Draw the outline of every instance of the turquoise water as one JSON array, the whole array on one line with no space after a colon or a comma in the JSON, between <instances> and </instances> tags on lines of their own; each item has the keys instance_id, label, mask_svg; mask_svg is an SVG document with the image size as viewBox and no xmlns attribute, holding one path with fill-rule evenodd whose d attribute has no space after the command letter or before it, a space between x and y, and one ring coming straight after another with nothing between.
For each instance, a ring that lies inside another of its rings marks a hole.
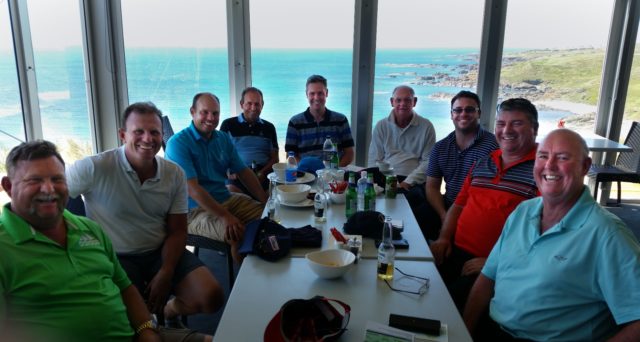
<instances>
[{"instance_id":1,"label":"turquoise water","mask_svg":"<svg viewBox=\"0 0 640 342\"><path fill-rule=\"evenodd\" d=\"M189 108L194 94L203 91L213 92L221 98L222 119L238 113L229 113L227 52L223 49L182 49L127 49L126 54L129 94L130 101L153 101L171 120L175 131L188 125L190 121ZM261 116L275 124L280 141L284 140L288 121L291 116L305 110L308 105L305 95L305 81L310 74L321 74L329 80L327 107L351 117L352 55L351 50L279 50L257 49L252 54L252 83L264 92L266 102ZM70 139L89 141L89 125L82 55L78 48L61 51L36 52L36 60L39 94L45 138L55 141ZM389 98L394 87L403 83L414 83L419 76L430 76L436 73L456 74L462 65L476 64L478 51L473 49L428 49L424 50L378 50L376 57L373 124L387 116L390 110ZM5 51L0 53L0 129L23 139L24 135L13 56ZM449 95L443 100L431 98L434 93L454 94L463 88L413 84L419 100L415 111L431 120L436 128L437 139L441 139L453 129L449 116ZM555 120L567 113L541 111L541 120ZM14 146L17 142L0 132L0 148Z\"/></svg>"}]
</instances>

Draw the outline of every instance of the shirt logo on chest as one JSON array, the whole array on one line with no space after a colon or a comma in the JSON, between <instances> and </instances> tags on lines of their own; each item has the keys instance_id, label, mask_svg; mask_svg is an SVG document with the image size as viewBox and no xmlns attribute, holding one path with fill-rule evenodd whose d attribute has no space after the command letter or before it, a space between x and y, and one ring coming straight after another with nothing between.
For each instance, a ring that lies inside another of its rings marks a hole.
<instances>
[{"instance_id":1,"label":"shirt logo on chest","mask_svg":"<svg viewBox=\"0 0 640 342\"><path fill-rule=\"evenodd\" d=\"M83 234L80 238L78 243L80 247L85 247L96 246L100 244L100 242L94 237L88 234Z\"/></svg>"}]
</instances>

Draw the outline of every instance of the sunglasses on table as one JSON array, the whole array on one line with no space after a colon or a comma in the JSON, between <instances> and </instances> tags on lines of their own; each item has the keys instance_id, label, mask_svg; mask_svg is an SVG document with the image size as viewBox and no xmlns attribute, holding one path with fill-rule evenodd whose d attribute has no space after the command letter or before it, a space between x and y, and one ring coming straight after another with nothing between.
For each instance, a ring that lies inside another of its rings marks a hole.
<instances>
[{"instance_id":1,"label":"sunglasses on table","mask_svg":"<svg viewBox=\"0 0 640 342\"><path fill-rule=\"evenodd\" d=\"M451 113L452 112L456 114L460 114L464 111L467 114L471 114L476 113L479 109L480 108L469 106L465 107L456 107L451 109Z\"/></svg>"},{"instance_id":2,"label":"sunglasses on table","mask_svg":"<svg viewBox=\"0 0 640 342\"><path fill-rule=\"evenodd\" d=\"M419 295L420 296L424 295L427 291L430 285L430 279L428 278L408 274L402 271L399 268L395 267L393 268L405 277L411 278L417 281L422 284L417 291L413 291L396 288L391 285L387 280L384 280L388 287L393 291Z\"/></svg>"}]
</instances>

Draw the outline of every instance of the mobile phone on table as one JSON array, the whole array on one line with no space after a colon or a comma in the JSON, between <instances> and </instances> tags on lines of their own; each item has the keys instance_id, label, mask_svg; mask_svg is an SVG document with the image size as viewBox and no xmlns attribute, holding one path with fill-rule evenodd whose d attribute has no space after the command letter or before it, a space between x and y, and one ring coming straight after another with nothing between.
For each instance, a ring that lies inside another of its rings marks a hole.
<instances>
[{"instance_id":1,"label":"mobile phone on table","mask_svg":"<svg viewBox=\"0 0 640 342\"><path fill-rule=\"evenodd\" d=\"M395 314L389 314L389 326L400 329L405 330L424 333L429 335L438 336L440 335L441 323L439 320L436 320L418 317Z\"/></svg>"}]
</instances>

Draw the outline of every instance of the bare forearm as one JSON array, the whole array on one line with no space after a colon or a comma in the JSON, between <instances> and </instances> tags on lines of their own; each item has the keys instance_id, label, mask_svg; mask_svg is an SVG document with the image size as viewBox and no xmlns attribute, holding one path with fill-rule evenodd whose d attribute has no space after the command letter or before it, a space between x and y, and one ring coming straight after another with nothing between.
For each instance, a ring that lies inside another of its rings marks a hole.
<instances>
[{"instance_id":1,"label":"bare forearm","mask_svg":"<svg viewBox=\"0 0 640 342\"><path fill-rule=\"evenodd\" d=\"M227 210L214 199L204 188L197 184L197 180L188 180L188 188L189 196L197 203L199 207L217 216L221 216L229 214Z\"/></svg>"},{"instance_id":2,"label":"bare forearm","mask_svg":"<svg viewBox=\"0 0 640 342\"><path fill-rule=\"evenodd\" d=\"M627 324L615 335L607 341L613 342L640 341L640 320L634 321Z\"/></svg>"},{"instance_id":3,"label":"bare forearm","mask_svg":"<svg viewBox=\"0 0 640 342\"><path fill-rule=\"evenodd\" d=\"M132 284L130 286L121 291L121 296L127 311L127 315L130 323L133 329L135 329L147 321L151 319L151 315L147 309L142 297L136 288Z\"/></svg>"},{"instance_id":4,"label":"bare forearm","mask_svg":"<svg viewBox=\"0 0 640 342\"><path fill-rule=\"evenodd\" d=\"M272 168L273 164L278 163L279 159L277 151L273 151L275 152L272 152L269 160L268 160L260 171L263 175L267 175L273 171Z\"/></svg>"},{"instance_id":5,"label":"bare forearm","mask_svg":"<svg viewBox=\"0 0 640 342\"><path fill-rule=\"evenodd\" d=\"M443 222L445 218L446 212L444 202L444 198L440 191L441 183L441 178L435 179L431 177L427 177L425 188L427 200L432 208L435 210L440 217Z\"/></svg>"},{"instance_id":6,"label":"bare forearm","mask_svg":"<svg viewBox=\"0 0 640 342\"><path fill-rule=\"evenodd\" d=\"M168 233L163 246L162 253L163 262L162 269L170 271L172 275L178 262L185 249L187 236L187 214L171 214L167 219L167 229Z\"/></svg>"},{"instance_id":7,"label":"bare forearm","mask_svg":"<svg viewBox=\"0 0 640 342\"><path fill-rule=\"evenodd\" d=\"M495 282L489 278L486 277L482 274L480 274L471 290L466 304L464 310L463 319L468 330L473 334L479 320L486 311L493 294Z\"/></svg>"},{"instance_id":8,"label":"bare forearm","mask_svg":"<svg viewBox=\"0 0 640 342\"><path fill-rule=\"evenodd\" d=\"M252 173L250 169L246 168L237 173L237 174L243 184L255 198L259 200L260 202L265 203L267 199L267 196L259 182L256 176Z\"/></svg>"},{"instance_id":9,"label":"bare forearm","mask_svg":"<svg viewBox=\"0 0 640 342\"><path fill-rule=\"evenodd\" d=\"M447 212L443 223L441 232L439 238L444 239L451 241L454 236L456 231L458 218L459 218L462 211L463 207L454 204Z\"/></svg>"},{"instance_id":10,"label":"bare forearm","mask_svg":"<svg viewBox=\"0 0 640 342\"><path fill-rule=\"evenodd\" d=\"M340 160L339 165L340 167L344 167L352 163L354 156L354 152L353 147L348 147L350 148L345 148L344 151L342 158Z\"/></svg>"}]
</instances>

